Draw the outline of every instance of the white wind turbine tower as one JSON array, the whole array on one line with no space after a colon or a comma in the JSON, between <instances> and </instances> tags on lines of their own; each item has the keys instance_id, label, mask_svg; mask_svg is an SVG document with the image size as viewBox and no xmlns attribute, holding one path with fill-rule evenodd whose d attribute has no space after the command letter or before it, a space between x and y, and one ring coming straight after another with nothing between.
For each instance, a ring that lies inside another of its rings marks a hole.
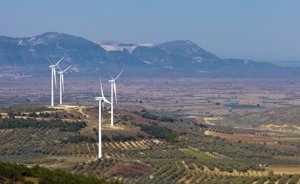
<instances>
[{"instance_id":1,"label":"white wind turbine tower","mask_svg":"<svg viewBox=\"0 0 300 184\"><path fill-rule=\"evenodd\" d=\"M101 95L101 97L96 97L95 99L99 101L99 131L98 135L99 139L98 148L98 158L101 159L102 157L102 130L101 125L102 127L103 117L102 112L104 109L104 102L109 103L107 104L111 104L104 96L102 85L101 79L100 79Z\"/></svg>"},{"instance_id":2,"label":"white wind turbine tower","mask_svg":"<svg viewBox=\"0 0 300 184\"><path fill-rule=\"evenodd\" d=\"M56 66L65 58L63 57L55 64L53 64L47 57L47 59L50 63L49 67L51 68L51 105L53 108L54 104L54 84L53 79L55 82L55 86L56 84Z\"/></svg>"},{"instance_id":3,"label":"white wind turbine tower","mask_svg":"<svg viewBox=\"0 0 300 184\"><path fill-rule=\"evenodd\" d=\"M115 100L117 105L117 99L116 84L116 80L119 78L123 71L122 70L116 78L110 77L113 79L109 80L109 82L111 85L111 112L110 110L111 116L111 127L114 126L114 94L115 96Z\"/></svg>"},{"instance_id":4,"label":"white wind turbine tower","mask_svg":"<svg viewBox=\"0 0 300 184\"><path fill-rule=\"evenodd\" d=\"M73 65L70 66L63 71L59 70L61 71L58 72L60 76L60 105L62 105L62 94L64 91L64 73Z\"/></svg>"}]
</instances>

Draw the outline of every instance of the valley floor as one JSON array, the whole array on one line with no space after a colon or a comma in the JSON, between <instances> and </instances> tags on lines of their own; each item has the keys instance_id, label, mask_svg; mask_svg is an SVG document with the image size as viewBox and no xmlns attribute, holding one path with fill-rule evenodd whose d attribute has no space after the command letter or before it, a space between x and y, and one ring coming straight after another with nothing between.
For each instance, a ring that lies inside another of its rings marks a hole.
<instances>
[{"instance_id":1,"label":"valley floor","mask_svg":"<svg viewBox=\"0 0 300 184\"><path fill-rule=\"evenodd\" d=\"M119 99L119 104L116 108L115 120L116 124L113 128L109 126L110 110L107 106L104 111L103 140L103 149L104 159L97 159L98 146L98 109L94 97L99 95L98 79L93 78L82 80L70 79L66 86L65 102L72 105L57 106L53 108L43 105L49 102L47 83L43 80L25 79L0 81L0 101L2 106L0 110L0 161L22 163L31 167L37 164L50 169L61 169L71 173L100 178L108 181L126 183L247 183L255 184L266 183L300 183L300 136L299 125L300 104L299 81L295 79L219 79L215 78L197 79L123 79L118 83ZM107 83L104 89L109 89Z\"/></svg>"}]
</instances>

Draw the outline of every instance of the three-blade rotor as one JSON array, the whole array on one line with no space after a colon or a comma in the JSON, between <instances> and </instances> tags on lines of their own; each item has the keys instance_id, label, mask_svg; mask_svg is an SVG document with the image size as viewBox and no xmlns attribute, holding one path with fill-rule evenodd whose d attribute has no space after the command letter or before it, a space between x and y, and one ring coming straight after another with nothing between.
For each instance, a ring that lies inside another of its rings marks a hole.
<instances>
[{"instance_id":1,"label":"three-blade rotor","mask_svg":"<svg viewBox=\"0 0 300 184\"><path fill-rule=\"evenodd\" d=\"M117 97L116 82L119 77L120 77L123 72L123 69L117 76L116 78L111 77L112 79L111 80L113 84L111 85L113 85L113 89L116 103L117 105Z\"/></svg>"},{"instance_id":2,"label":"three-blade rotor","mask_svg":"<svg viewBox=\"0 0 300 184\"><path fill-rule=\"evenodd\" d=\"M64 73L73 66L71 64L69 67L62 71L61 69L59 72L59 73L61 76L62 90L64 93Z\"/></svg>"},{"instance_id":3,"label":"three-blade rotor","mask_svg":"<svg viewBox=\"0 0 300 184\"><path fill-rule=\"evenodd\" d=\"M104 95L102 83L101 78L100 79L100 83L101 93L101 97L103 100L105 102L109 104L111 104L111 102L110 102L106 99Z\"/></svg>"},{"instance_id":4,"label":"three-blade rotor","mask_svg":"<svg viewBox=\"0 0 300 184\"><path fill-rule=\"evenodd\" d=\"M66 57L62 57L58 62L57 60L56 64L52 64L54 63L47 57L46 58L50 64L50 66L49 66L52 70L52 74L50 75L53 75L55 84L55 86L57 86L56 73L56 66Z\"/></svg>"}]
</instances>

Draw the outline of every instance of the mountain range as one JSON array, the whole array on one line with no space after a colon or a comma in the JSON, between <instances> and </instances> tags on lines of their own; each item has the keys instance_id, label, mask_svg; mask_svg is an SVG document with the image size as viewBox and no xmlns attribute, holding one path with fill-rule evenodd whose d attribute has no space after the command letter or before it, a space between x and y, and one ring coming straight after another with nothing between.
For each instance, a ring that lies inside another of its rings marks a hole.
<instances>
[{"instance_id":1,"label":"mountain range","mask_svg":"<svg viewBox=\"0 0 300 184\"><path fill-rule=\"evenodd\" d=\"M270 63L258 62L240 59L223 59L205 50L193 42L188 40L180 40L167 42L159 44L126 44L113 41L91 41L81 37L60 33L52 32L48 32L43 34L32 37L28 37L16 38L4 36L0 36L0 65L4 68L13 68L20 72L28 72L25 74L40 75L46 75L45 71L50 69L46 66L50 64L47 58L53 62L64 56L65 58L60 65L63 69L69 65L73 65L71 73L75 74L80 73L84 75L99 76L99 72L117 72L121 70L128 76L226 76L230 77L239 76L251 76L255 77L268 76L282 76L299 75L300 73L297 67L281 67Z\"/></svg>"}]
</instances>

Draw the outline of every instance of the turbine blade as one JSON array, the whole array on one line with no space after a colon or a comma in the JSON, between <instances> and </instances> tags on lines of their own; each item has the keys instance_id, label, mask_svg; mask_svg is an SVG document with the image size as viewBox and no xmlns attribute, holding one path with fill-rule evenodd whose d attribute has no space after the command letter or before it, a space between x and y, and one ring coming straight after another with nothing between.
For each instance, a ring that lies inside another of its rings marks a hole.
<instances>
[{"instance_id":1,"label":"turbine blade","mask_svg":"<svg viewBox=\"0 0 300 184\"><path fill-rule=\"evenodd\" d=\"M109 104L111 104L104 96L103 98L104 102L105 102Z\"/></svg>"},{"instance_id":2,"label":"turbine blade","mask_svg":"<svg viewBox=\"0 0 300 184\"><path fill-rule=\"evenodd\" d=\"M64 93L64 74L62 72L61 76L62 74L62 90Z\"/></svg>"},{"instance_id":3,"label":"turbine blade","mask_svg":"<svg viewBox=\"0 0 300 184\"><path fill-rule=\"evenodd\" d=\"M120 77L123 72L123 69L119 74L114 80L116 80Z\"/></svg>"},{"instance_id":4,"label":"turbine blade","mask_svg":"<svg viewBox=\"0 0 300 184\"><path fill-rule=\"evenodd\" d=\"M101 93L102 97L104 97L104 94L102 84L101 78L100 77L100 81Z\"/></svg>"},{"instance_id":5,"label":"turbine blade","mask_svg":"<svg viewBox=\"0 0 300 184\"><path fill-rule=\"evenodd\" d=\"M55 66L53 69L53 73L54 77L55 85L57 88L56 75L56 71Z\"/></svg>"},{"instance_id":6,"label":"turbine blade","mask_svg":"<svg viewBox=\"0 0 300 184\"><path fill-rule=\"evenodd\" d=\"M63 71L63 74L65 72L70 68L71 68L72 65L71 64L68 68Z\"/></svg>"},{"instance_id":7,"label":"turbine blade","mask_svg":"<svg viewBox=\"0 0 300 184\"><path fill-rule=\"evenodd\" d=\"M63 57L54 65L56 66L65 58Z\"/></svg>"},{"instance_id":8,"label":"turbine blade","mask_svg":"<svg viewBox=\"0 0 300 184\"><path fill-rule=\"evenodd\" d=\"M53 65L53 63L47 56L45 57L50 64Z\"/></svg>"},{"instance_id":9,"label":"turbine blade","mask_svg":"<svg viewBox=\"0 0 300 184\"><path fill-rule=\"evenodd\" d=\"M114 80L114 87L113 85L115 97L116 105L117 103L117 97L116 84Z\"/></svg>"}]
</instances>

